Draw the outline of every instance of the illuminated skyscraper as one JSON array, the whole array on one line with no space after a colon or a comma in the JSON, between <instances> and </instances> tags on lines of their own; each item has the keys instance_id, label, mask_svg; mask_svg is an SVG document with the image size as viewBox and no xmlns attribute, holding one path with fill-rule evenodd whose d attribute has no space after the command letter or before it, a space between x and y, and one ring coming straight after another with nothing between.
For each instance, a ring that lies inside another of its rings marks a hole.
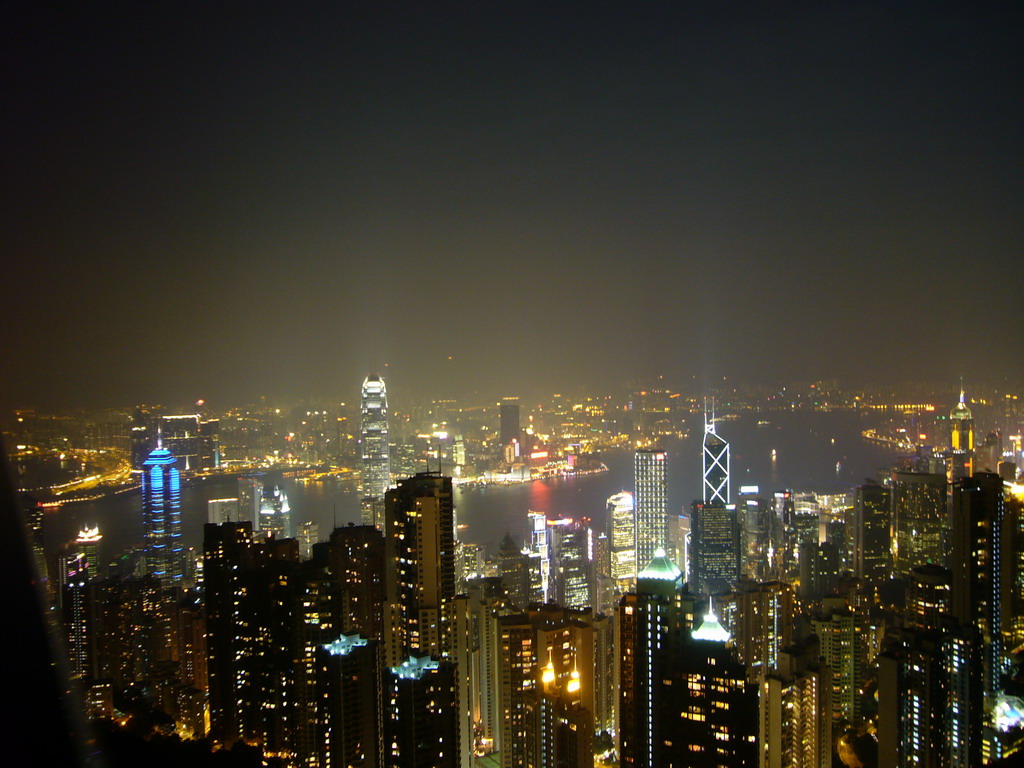
<instances>
[{"instance_id":1,"label":"illuminated skyscraper","mask_svg":"<svg viewBox=\"0 0 1024 768\"><path fill-rule=\"evenodd\" d=\"M945 561L943 543L944 532L947 528L947 481L945 475L911 472L894 472L892 478L892 519L896 545L892 548L893 570L897 576L904 577L916 566L928 564L940 565Z\"/></svg>"},{"instance_id":2,"label":"illuminated skyscraper","mask_svg":"<svg viewBox=\"0 0 1024 768\"><path fill-rule=\"evenodd\" d=\"M638 450L635 455L634 469L636 522L636 561L637 565L650 563L654 559L656 550L666 547L668 542L667 487L667 453L662 450Z\"/></svg>"},{"instance_id":3,"label":"illuminated skyscraper","mask_svg":"<svg viewBox=\"0 0 1024 768\"><path fill-rule=\"evenodd\" d=\"M553 563L556 585L556 600L559 605L569 608L582 609L591 606L591 598L590 587L593 580L592 559L592 531L586 518L575 520L571 517L549 522L549 532L553 555Z\"/></svg>"},{"instance_id":4,"label":"illuminated skyscraper","mask_svg":"<svg viewBox=\"0 0 1024 768\"><path fill-rule=\"evenodd\" d=\"M705 506L714 505L727 506L730 502L730 453L729 444L717 434L714 417L709 420L705 415L705 431L703 445L703 501Z\"/></svg>"},{"instance_id":5,"label":"illuminated skyscraper","mask_svg":"<svg viewBox=\"0 0 1024 768\"><path fill-rule=\"evenodd\" d=\"M890 552L891 490L874 483L869 483L854 489L854 571L858 578L878 581L887 579L890 571Z\"/></svg>"},{"instance_id":6,"label":"illuminated skyscraper","mask_svg":"<svg viewBox=\"0 0 1024 768\"><path fill-rule=\"evenodd\" d=\"M74 543L75 548L85 556L88 562L90 580L95 581L99 579L102 570L100 565L99 550L100 542L103 537L98 526L85 526L79 533Z\"/></svg>"},{"instance_id":7,"label":"illuminated skyscraper","mask_svg":"<svg viewBox=\"0 0 1024 768\"><path fill-rule=\"evenodd\" d=\"M610 518L611 540L611 576L617 583L623 593L631 589L636 577L636 524L633 495L624 491L609 497L607 504Z\"/></svg>"},{"instance_id":8,"label":"illuminated skyscraper","mask_svg":"<svg viewBox=\"0 0 1024 768\"><path fill-rule=\"evenodd\" d=\"M972 412L965 402L965 391L961 389L959 401L950 412L950 446L955 451L974 451L974 429Z\"/></svg>"},{"instance_id":9,"label":"illuminated skyscraper","mask_svg":"<svg viewBox=\"0 0 1024 768\"><path fill-rule=\"evenodd\" d=\"M168 582L178 584L183 579L184 563L181 526L180 491L180 474L175 465L176 460L169 450L160 446L152 451L143 464L142 485L143 514L146 566L148 573Z\"/></svg>"},{"instance_id":10,"label":"illuminated skyscraper","mask_svg":"<svg viewBox=\"0 0 1024 768\"><path fill-rule=\"evenodd\" d=\"M295 534L291 510L286 494L278 485L271 489L263 489L259 515L259 531L268 537L272 536L277 539L293 538Z\"/></svg>"},{"instance_id":11,"label":"illuminated skyscraper","mask_svg":"<svg viewBox=\"0 0 1024 768\"><path fill-rule=\"evenodd\" d=\"M520 418L520 405L517 397L504 397L499 405L499 411L500 425L499 438L502 448L521 439Z\"/></svg>"},{"instance_id":12,"label":"illuminated skyscraper","mask_svg":"<svg viewBox=\"0 0 1024 768\"><path fill-rule=\"evenodd\" d=\"M257 473L238 476L238 511L237 520L251 522L253 532L259 531L259 515L263 491L263 476ZM215 521L211 519L210 522L225 522L223 521Z\"/></svg>"},{"instance_id":13,"label":"illuminated skyscraper","mask_svg":"<svg viewBox=\"0 0 1024 768\"><path fill-rule=\"evenodd\" d=\"M198 470L202 468L201 456L202 452L199 417L197 414L183 414L179 415L165 415L160 417L160 441L162 446L167 449L176 460L176 465L179 470L186 471Z\"/></svg>"},{"instance_id":14,"label":"illuminated skyscraper","mask_svg":"<svg viewBox=\"0 0 1024 768\"><path fill-rule=\"evenodd\" d=\"M950 451L946 454L947 462L947 472L950 480L955 481L972 475L974 470L974 426L972 413L965 401L965 391L961 388L960 399L951 411L949 416L950 428Z\"/></svg>"},{"instance_id":15,"label":"illuminated skyscraper","mask_svg":"<svg viewBox=\"0 0 1024 768\"><path fill-rule=\"evenodd\" d=\"M371 374L363 381L361 397L361 416L362 502L363 523L382 528L384 521L384 499L391 483L389 450L387 394L385 383L379 375Z\"/></svg>"},{"instance_id":16,"label":"illuminated skyscraper","mask_svg":"<svg viewBox=\"0 0 1024 768\"><path fill-rule=\"evenodd\" d=\"M691 567L690 580L695 594L718 594L730 591L737 583L739 576L740 552L739 529L735 505L705 504L693 502L691 515L692 525Z\"/></svg>"}]
</instances>

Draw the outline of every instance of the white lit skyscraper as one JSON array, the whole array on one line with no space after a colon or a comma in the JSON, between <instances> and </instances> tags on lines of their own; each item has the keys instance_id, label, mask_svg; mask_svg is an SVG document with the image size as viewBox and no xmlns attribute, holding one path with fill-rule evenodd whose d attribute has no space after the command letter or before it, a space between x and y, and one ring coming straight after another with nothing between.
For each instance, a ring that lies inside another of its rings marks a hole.
<instances>
[{"instance_id":1,"label":"white lit skyscraper","mask_svg":"<svg viewBox=\"0 0 1024 768\"><path fill-rule=\"evenodd\" d=\"M360 441L362 462L362 509L363 523L382 528L384 520L384 499L391 482L390 471L387 394L385 383L379 375L371 374L363 382L361 396L361 437Z\"/></svg>"},{"instance_id":2,"label":"white lit skyscraper","mask_svg":"<svg viewBox=\"0 0 1024 768\"><path fill-rule=\"evenodd\" d=\"M259 530L268 537L272 536L276 539L292 538L295 534L291 511L286 493L278 485L271 489L264 489L262 493L259 516L260 521Z\"/></svg>"},{"instance_id":3,"label":"white lit skyscraper","mask_svg":"<svg viewBox=\"0 0 1024 768\"><path fill-rule=\"evenodd\" d=\"M714 416L709 420L705 415L705 430L703 446L703 503L707 506L727 506L730 502L730 459L729 444L723 439L717 435Z\"/></svg>"},{"instance_id":4,"label":"white lit skyscraper","mask_svg":"<svg viewBox=\"0 0 1024 768\"><path fill-rule=\"evenodd\" d=\"M636 522L633 495L624 491L609 497L607 504L610 518L611 540L611 575L623 592L629 592L636 578Z\"/></svg>"},{"instance_id":5,"label":"white lit skyscraper","mask_svg":"<svg viewBox=\"0 0 1024 768\"><path fill-rule=\"evenodd\" d=\"M180 474L175 465L176 460L169 450L160 445L150 453L143 465L142 483L143 517L147 572L169 582L180 583L183 576L184 564L181 525L180 490Z\"/></svg>"},{"instance_id":6,"label":"white lit skyscraper","mask_svg":"<svg viewBox=\"0 0 1024 768\"><path fill-rule=\"evenodd\" d=\"M638 450L635 455L634 469L636 524L636 566L638 571L643 570L655 556L656 549L666 548L668 541L667 486L667 453L662 450Z\"/></svg>"}]
</instances>

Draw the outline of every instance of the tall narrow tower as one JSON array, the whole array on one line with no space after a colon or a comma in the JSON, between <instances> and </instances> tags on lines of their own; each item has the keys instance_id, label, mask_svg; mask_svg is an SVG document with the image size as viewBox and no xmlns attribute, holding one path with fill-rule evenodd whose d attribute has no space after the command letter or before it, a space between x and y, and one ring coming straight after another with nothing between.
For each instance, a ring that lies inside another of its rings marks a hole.
<instances>
[{"instance_id":1,"label":"tall narrow tower","mask_svg":"<svg viewBox=\"0 0 1024 768\"><path fill-rule=\"evenodd\" d=\"M609 511L611 534L611 577L615 579L623 593L630 591L635 581L637 572L636 555L636 527L633 495L624 491L609 497L607 504Z\"/></svg>"},{"instance_id":2,"label":"tall narrow tower","mask_svg":"<svg viewBox=\"0 0 1024 768\"><path fill-rule=\"evenodd\" d=\"M143 516L146 564L147 572L169 583L179 584L183 578L184 564L181 524L180 491L180 474L175 465L176 459L169 450L160 445L149 454L143 465L142 484Z\"/></svg>"},{"instance_id":3,"label":"tall narrow tower","mask_svg":"<svg viewBox=\"0 0 1024 768\"><path fill-rule=\"evenodd\" d=\"M452 616L455 593L455 534L452 480L437 473L419 473L403 480L387 494L385 539L386 571L386 589L389 611L386 653L389 667L401 664L409 655L447 658L451 649Z\"/></svg>"},{"instance_id":4,"label":"tall narrow tower","mask_svg":"<svg viewBox=\"0 0 1024 768\"><path fill-rule=\"evenodd\" d=\"M730 455L729 444L717 434L713 410L710 420L705 412L705 431L703 445L703 501L705 506L727 506L730 502Z\"/></svg>"},{"instance_id":5,"label":"tall narrow tower","mask_svg":"<svg viewBox=\"0 0 1024 768\"><path fill-rule=\"evenodd\" d=\"M637 570L644 570L655 556L655 550L667 547L668 537L667 479L667 453L662 450L638 450L635 455L634 474L635 485L636 543L635 561Z\"/></svg>"},{"instance_id":6,"label":"tall narrow tower","mask_svg":"<svg viewBox=\"0 0 1024 768\"><path fill-rule=\"evenodd\" d=\"M384 523L384 499L390 484L390 466L387 410L387 395L385 383L379 375L371 374L363 382L361 396L361 437L360 441L362 462L362 523L382 528Z\"/></svg>"}]
</instances>

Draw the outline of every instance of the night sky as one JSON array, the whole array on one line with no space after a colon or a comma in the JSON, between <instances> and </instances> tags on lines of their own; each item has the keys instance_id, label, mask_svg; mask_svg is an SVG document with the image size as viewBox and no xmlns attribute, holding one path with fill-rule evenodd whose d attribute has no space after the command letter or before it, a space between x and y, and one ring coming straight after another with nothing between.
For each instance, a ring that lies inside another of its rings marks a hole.
<instances>
[{"instance_id":1,"label":"night sky","mask_svg":"<svg viewBox=\"0 0 1024 768\"><path fill-rule=\"evenodd\" d=\"M46 407L206 400L216 407L267 395L354 398L367 370L383 370L395 399L555 391L584 383L597 389L663 373L672 384L840 377L841 382L1023 378L1024 228L1024 30L1018 3L406 3L134 3L15 3L2 11L4 307L0 404Z\"/></svg>"}]
</instances>

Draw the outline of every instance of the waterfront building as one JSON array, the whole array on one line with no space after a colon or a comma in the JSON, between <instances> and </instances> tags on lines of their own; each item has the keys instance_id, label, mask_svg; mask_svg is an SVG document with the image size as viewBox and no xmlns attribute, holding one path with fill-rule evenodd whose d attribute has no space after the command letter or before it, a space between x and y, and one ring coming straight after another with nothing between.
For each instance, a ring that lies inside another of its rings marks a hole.
<instances>
[{"instance_id":1,"label":"waterfront building","mask_svg":"<svg viewBox=\"0 0 1024 768\"><path fill-rule=\"evenodd\" d=\"M363 382L360 401L361 419L360 445L362 475L361 479L363 523L382 528L384 523L384 500L391 483L388 420L388 403L385 383L379 375L371 374Z\"/></svg>"},{"instance_id":2,"label":"waterfront building","mask_svg":"<svg viewBox=\"0 0 1024 768\"><path fill-rule=\"evenodd\" d=\"M555 579L555 602L567 608L583 609L591 606L591 585L594 580L591 555L593 548L592 531L586 518L576 519L564 518L548 522Z\"/></svg>"},{"instance_id":3,"label":"waterfront building","mask_svg":"<svg viewBox=\"0 0 1024 768\"><path fill-rule=\"evenodd\" d=\"M143 464L142 487L143 522L146 571L169 584L180 584L183 578L185 565L181 530L180 473L176 465L176 460L169 450L160 446L152 451Z\"/></svg>"},{"instance_id":4,"label":"waterfront building","mask_svg":"<svg viewBox=\"0 0 1024 768\"><path fill-rule=\"evenodd\" d=\"M287 495L278 485L271 489L264 488L261 500L259 514L259 531L266 536L278 539L293 538L295 534L293 518Z\"/></svg>"},{"instance_id":5,"label":"waterfront building","mask_svg":"<svg viewBox=\"0 0 1024 768\"><path fill-rule=\"evenodd\" d=\"M224 499L213 499L208 501L207 506L207 522L213 524L219 524L227 522L239 522L239 498L226 498Z\"/></svg>"},{"instance_id":6,"label":"waterfront building","mask_svg":"<svg viewBox=\"0 0 1024 768\"><path fill-rule=\"evenodd\" d=\"M90 580L95 581L100 579L102 571L99 549L103 537L98 526L85 526L79 533L73 544L74 548L83 554L88 562Z\"/></svg>"},{"instance_id":7,"label":"waterfront building","mask_svg":"<svg viewBox=\"0 0 1024 768\"><path fill-rule=\"evenodd\" d=\"M520 406L518 397L503 397L499 404L499 439L502 450L511 444L521 442Z\"/></svg>"},{"instance_id":8,"label":"waterfront building","mask_svg":"<svg viewBox=\"0 0 1024 768\"><path fill-rule=\"evenodd\" d=\"M195 414L181 414L179 415L164 415L159 418L159 442L175 459L177 468L181 471L191 472L203 469L199 416Z\"/></svg>"},{"instance_id":9,"label":"waterfront building","mask_svg":"<svg viewBox=\"0 0 1024 768\"><path fill-rule=\"evenodd\" d=\"M238 522L250 522L254 532L258 532L260 528L260 511L263 495L263 475L258 472L238 476ZM209 522L215 522L212 518Z\"/></svg>"},{"instance_id":10,"label":"waterfront building","mask_svg":"<svg viewBox=\"0 0 1024 768\"><path fill-rule=\"evenodd\" d=\"M90 563L84 553L73 547L59 554L58 570L60 581L60 606L69 663L69 673L74 678L94 678L95 634L90 586Z\"/></svg>"}]
</instances>

